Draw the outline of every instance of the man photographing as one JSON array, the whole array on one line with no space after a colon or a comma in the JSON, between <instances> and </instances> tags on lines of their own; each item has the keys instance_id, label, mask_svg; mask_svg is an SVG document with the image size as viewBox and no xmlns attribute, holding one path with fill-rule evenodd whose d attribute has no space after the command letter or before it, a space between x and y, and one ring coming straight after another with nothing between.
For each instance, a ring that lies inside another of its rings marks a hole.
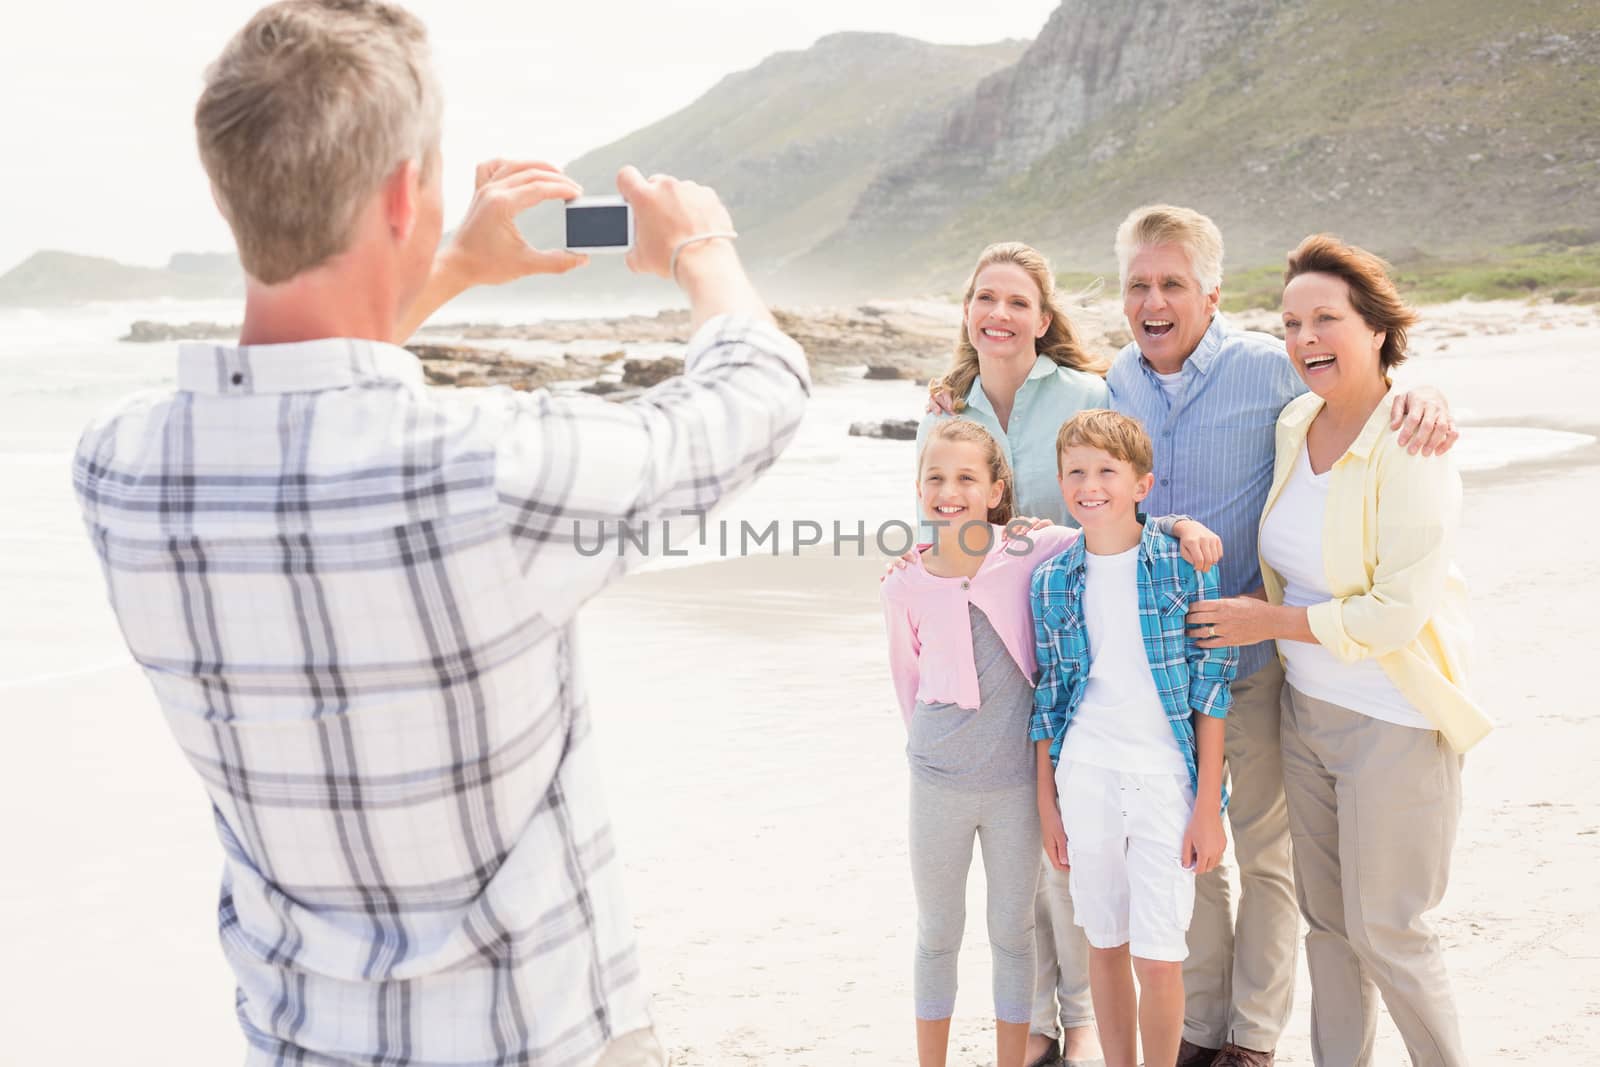
<instances>
[{"instance_id":1,"label":"man photographing","mask_svg":"<svg viewBox=\"0 0 1600 1067\"><path fill-rule=\"evenodd\" d=\"M484 163L466 221L441 250L440 105L420 22L378 0L281 0L252 17L210 68L195 117L202 158L249 280L240 343L183 345L174 388L133 396L85 430L74 464L74 483L126 642L150 679L173 733L208 790L226 858L218 918L251 1064L661 1064L641 978L573 643L575 611L632 561L610 551L584 557L572 548L634 522L702 512L764 471L794 435L810 386L803 352L776 329L726 238L730 218L712 190L624 168L617 185L636 215L632 270L677 277L696 324L683 374L628 405L507 390L435 392L398 340L465 287L575 268L583 257L529 248L512 219L534 203L578 196L577 184L544 163Z\"/></svg>"}]
</instances>

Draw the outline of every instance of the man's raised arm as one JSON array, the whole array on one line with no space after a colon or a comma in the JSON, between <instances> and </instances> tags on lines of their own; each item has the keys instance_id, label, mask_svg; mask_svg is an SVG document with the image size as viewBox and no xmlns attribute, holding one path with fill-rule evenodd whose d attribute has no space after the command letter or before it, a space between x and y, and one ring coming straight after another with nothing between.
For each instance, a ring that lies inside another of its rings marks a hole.
<instances>
[{"instance_id":1,"label":"man's raised arm","mask_svg":"<svg viewBox=\"0 0 1600 1067\"><path fill-rule=\"evenodd\" d=\"M497 492L511 519L513 545L522 573L540 585L542 614L556 624L570 617L580 604L633 564L664 552L668 534L674 547L700 535L700 520L712 507L751 483L774 462L798 430L811 384L805 355L794 341L782 334L743 269L729 236L733 231L727 211L712 189L660 175L646 180L630 166L619 173L618 188L635 210L635 247L626 260L633 271L674 278L689 298L694 332L686 351L684 371L628 403L617 404L586 396L556 396L547 391L505 394L510 417L497 457Z\"/></svg>"},{"instance_id":2,"label":"man's raised arm","mask_svg":"<svg viewBox=\"0 0 1600 1067\"><path fill-rule=\"evenodd\" d=\"M586 263L588 257L565 251L541 251L530 246L515 224L517 215L543 201L572 199L581 195L581 187L551 164L535 161L511 161L495 159L477 165L474 195L462 224L436 255L424 287L407 310L395 332L396 343L406 341L436 310L468 289L480 285L498 285L531 275L564 273Z\"/></svg>"}]
</instances>

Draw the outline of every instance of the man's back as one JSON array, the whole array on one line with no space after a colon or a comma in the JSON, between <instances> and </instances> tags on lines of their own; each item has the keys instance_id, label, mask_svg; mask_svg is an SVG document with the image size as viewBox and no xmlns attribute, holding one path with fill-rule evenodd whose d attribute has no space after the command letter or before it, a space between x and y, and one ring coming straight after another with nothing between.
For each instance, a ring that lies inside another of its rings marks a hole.
<instances>
[{"instance_id":1,"label":"man's back","mask_svg":"<svg viewBox=\"0 0 1600 1067\"><path fill-rule=\"evenodd\" d=\"M218 917L253 1063L304 1050L318 1063L589 1063L612 1037L650 1025L575 662L571 624L577 607L623 569L616 520L649 521L706 508L769 466L797 427L809 379L794 343L748 318L711 321L691 343L685 375L627 407L506 391L445 393L425 387L416 359L394 346L345 339L245 348L193 344L181 353L178 392L137 398L86 430L75 464L75 483L127 642L153 684L172 730L209 791L227 858Z\"/></svg>"}]
</instances>

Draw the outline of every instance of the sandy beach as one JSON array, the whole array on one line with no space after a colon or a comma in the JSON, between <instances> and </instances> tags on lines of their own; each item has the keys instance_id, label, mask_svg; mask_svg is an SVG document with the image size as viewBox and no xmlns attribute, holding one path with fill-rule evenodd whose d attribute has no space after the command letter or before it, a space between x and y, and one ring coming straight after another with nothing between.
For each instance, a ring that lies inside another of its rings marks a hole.
<instances>
[{"instance_id":1,"label":"sandy beach","mask_svg":"<svg viewBox=\"0 0 1600 1067\"><path fill-rule=\"evenodd\" d=\"M642 573L611 589L585 611L580 631L591 706L600 734L612 810L659 1029L674 1064L753 1064L802 1067L913 1062L910 988L914 909L907 861L904 735L887 675L876 581L883 562L869 540L866 549L741 559ZM1465 513L1458 558L1471 586L1478 631L1474 686L1501 727L1466 760L1465 805L1449 894L1436 917L1475 1063L1600 1064L1600 923L1592 903L1600 870L1600 722L1588 672L1600 570L1586 526L1600 518L1600 313L1583 306L1456 303L1430 308L1400 381L1441 386L1464 425ZM9 551L0 569L7 601L0 627L0 698L10 729L0 755L0 924L3 1063L228 1064L243 1057L213 917L221 859L203 792L168 735L147 684L119 648L88 545L73 522L64 461L16 474L53 497L44 526L4 530L9 547L50 546L51 569ZM869 466L808 452L774 475L776 487L804 482L817 499L870 497L869 522L910 507L910 442L856 441L876 458ZM970 1067L994 1060L980 872L974 867L950 1063ZM882 417L916 415L920 390L904 381L872 394L819 394L818 404L841 420L869 401ZM1278 1051L1281 1064L1310 1064L1303 966L1293 1021ZM1388 1017L1380 1020L1378 1064L1407 1062ZM740 508L767 506L777 491L758 486ZM903 491L881 472L904 470Z\"/></svg>"}]
</instances>

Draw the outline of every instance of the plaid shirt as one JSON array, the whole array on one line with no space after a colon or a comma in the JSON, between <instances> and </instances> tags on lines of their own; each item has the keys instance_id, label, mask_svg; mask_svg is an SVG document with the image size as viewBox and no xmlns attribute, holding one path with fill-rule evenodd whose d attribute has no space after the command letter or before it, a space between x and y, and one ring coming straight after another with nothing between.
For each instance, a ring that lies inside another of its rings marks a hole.
<instances>
[{"instance_id":1,"label":"plaid shirt","mask_svg":"<svg viewBox=\"0 0 1600 1067\"><path fill-rule=\"evenodd\" d=\"M628 405L500 389L444 391L426 387L418 360L399 346L339 339L270 346L183 345L176 391L138 395L87 428L74 461L75 488L127 643L153 686L174 735L208 791L225 856L218 922L252 1064L377 1065L591 1064L611 1038L651 1023L572 640L575 610L640 557L623 543L617 520L651 521L708 508L769 467L797 429L810 383L804 355L790 339L751 319L719 318L700 329L688 348L685 373Z\"/></svg>"},{"instance_id":2,"label":"plaid shirt","mask_svg":"<svg viewBox=\"0 0 1600 1067\"><path fill-rule=\"evenodd\" d=\"M1185 615L1192 601L1217 597L1217 569L1199 575L1180 555L1178 541L1160 532L1155 523L1146 521L1140 545L1137 579L1140 629L1154 682L1189 775L1191 786L1198 791L1195 733L1191 715L1196 712L1218 718L1226 716L1231 705L1230 685L1238 667L1238 649L1199 649L1186 633ZM1031 591L1039 672L1029 733L1033 741L1049 740L1051 763L1057 761L1068 728L1085 692L1092 658L1083 611L1086 549L1081 538L1059 556L1041 565L1032 576Z\"/></svg>"}]
</instances>

